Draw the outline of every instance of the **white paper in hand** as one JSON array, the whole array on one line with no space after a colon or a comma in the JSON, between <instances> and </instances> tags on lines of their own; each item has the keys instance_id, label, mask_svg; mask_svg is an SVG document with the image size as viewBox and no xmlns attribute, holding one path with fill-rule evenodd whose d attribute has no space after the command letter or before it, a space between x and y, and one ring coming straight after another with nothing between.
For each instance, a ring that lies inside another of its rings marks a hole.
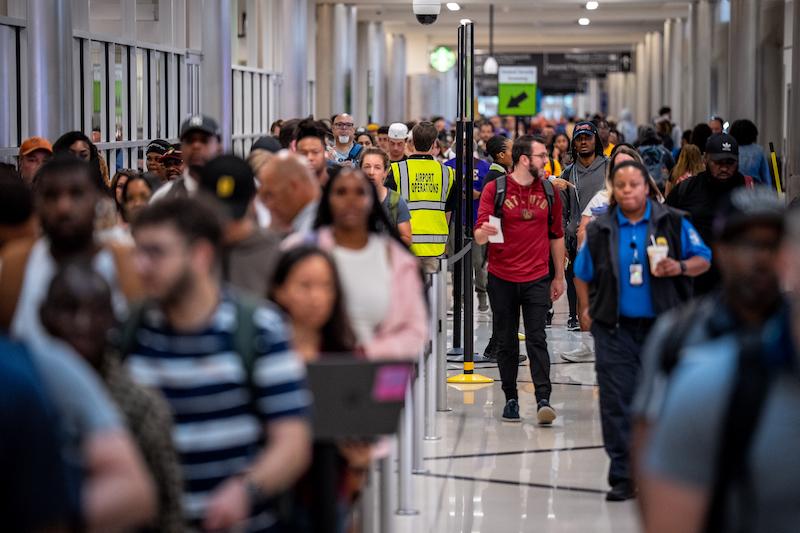
<instances>
[{"instance_id":1,"label":"white paper in hand","mask_svg":"<svg viewBox=\"0 0 800 533\"><path fill-rule=\"evenodd\" d=\"M501 219L490 214L489 219L489 224L497 228L498 234L489 236L488 241L491 243L504 243L504 236L503 236Z\"/></svg>"}]
</instances>

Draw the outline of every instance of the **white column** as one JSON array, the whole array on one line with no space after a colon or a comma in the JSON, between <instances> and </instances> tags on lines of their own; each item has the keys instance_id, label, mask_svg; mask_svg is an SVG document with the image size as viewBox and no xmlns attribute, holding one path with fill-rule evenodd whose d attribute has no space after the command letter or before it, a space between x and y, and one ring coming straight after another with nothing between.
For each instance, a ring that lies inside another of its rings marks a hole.
<instances>
[{"instance_id":1,"label":"white column","mask_svg":"<svg viewBox=\"0 0 800 533\"><path fill-rule=\"evenodd\" d=\"M663 104L658 104L658 108L664 105L670 105L672 96L671 73L671 64L673 51L674 29L674 22L671 18L664 21L663 35L662 58L662 71L661 76L662 98Z\"/></svg>"},{"instance_id":2,"label":"white column","mask_svg":"<svg viewBox=\"0 0 800 533\"><path fill-rule=\"evenodd\" d=\"M669 72L667 83L670 88L668 101L672 111L673 121L679 124L685 129L689 126L685 122L681 122L682 118L684 102L683 93L686 90L683 78L684 32L683 19L674 19L672 29L671 50L669 67Z\"/></svg>"},{"instance_id":3,"label":"white column","mask_svg":"<svg viewBox=\"0 0 800 533\"><path fill-rule=\"evenodd\" d=\"M787 198L791 200L800 195L800 126L800 90L792 90L789 101L787 152L787 172L788 176L787 183ZM792 54L791 77L792 87L800 87L800 2L796 0L793 5L792 24Z\"/></svg>"},{"instance_id":4,"label":"white column","mask_svg":"<svg viewBox=\"0 0 800 533\"><path fill-rule=\"evenodd\" d=\"M706 122L711 112L711 54L713 22L712 17L712 6L710 0L699 0L693 10L692 30L693 76L694 94L693 98L694 106L694 123Z\"/></svg>"},{"instance_id":5,"label":"white column","mask_svg":"<svg viewBox=\"0 0 800 533\"><path fill-rule=\"evenodd\" d=\"M731 14L729 38L729 77L728 90L731 121L740 118L756 119L756 95L758 78L757 70L758 26L760 10L757 0L731 0Z\"/></svg>"},{"instance_id":6,"label":"white column","mask_svg":"<svg viewBox=\"0 0 800 533\"><path fill-rule=\"evenodd\" d=\"M662 95L663 74L662 65L662 36L660 32L652 32L651 44L650 85L651 96L650 99L650 108L648 111L648 122L652 119L658 109L663 104Z\"/></svg>"},{"instance_id":7,"label":"white column","mask_svg":"<svg viewBox=\"0 0 800 533\"><path fill-rule=\"evenodd\" d=\"M232 90L231 61L232 47L231 24L231 5L229 0L203 0L203 10L204 18L202 34L202 48L203 56L201 70L203 85L201 89L201 108L203 113L215 119L220 126L223 145L226 151L231 149L232 120Z\"/></svg>"},{"instance_id":8,"label":"white column","mask_svg":"<svg viewBox=\"0 0 800 533\"><path fill-rule=\"evenodd\" d=\"M308 0L280 0L280 34L282 41L279 71L282 75L280 90L280 96L279 117L284 118L298 118L306 115L309 107L308 103L309 95L307 66L308 50L307 19L309 15L308 8Z\"/></svg>"},{"instance_id":9,"label":"white column","mask_svg":"<svg viewBox=\"0 0 800 533\"><path fill-rule=\"evenodd\" d=\"M388 70L386 101L386 123L399 122L409 120L406 116L407 101L406 96L406 43L405 36L401 34L391 34L388 38L386 47Z\"/></svg>"},{"instance_id":10,"label":"white column","mask_svg":"<svg viewBox=\"0 0 800 533\"><path fill-rule=\"evenodd\" d=\"M63 133L74 129L73 96L73 81L72 68L73 64L72 7L70 0L30 0L27 4L27 61L23 70L27 72L28 130L29 135L36 135L55 140Z\"/></svg>"},{"instance_id":11,"label":"white column","mask_svg":"<svg viewBox=\"0 0 800 533\"><path fill-rule=\"evenodd\" d=\"M334 56L335 50L333 37L334 33L334 6L330 4L320 4L316 6L317 30L316 38L317 58L316 72L317 104L317 113L323 117L329 117L333 112L333 103L334 69L335 63Z\"/></svg>"},{"instance_id":12,"label":"white column","mask_svg":"<svg viewBox=\"0 0 800 533\"><path fill-rule=\"evenodd\" d=\"M649 73L647 55L648 49L649 33L644 43L641 42L636 45L636 102L634 114L637 125L644 124L647 120L649 105Z\"/></svg>"}]
</instances>

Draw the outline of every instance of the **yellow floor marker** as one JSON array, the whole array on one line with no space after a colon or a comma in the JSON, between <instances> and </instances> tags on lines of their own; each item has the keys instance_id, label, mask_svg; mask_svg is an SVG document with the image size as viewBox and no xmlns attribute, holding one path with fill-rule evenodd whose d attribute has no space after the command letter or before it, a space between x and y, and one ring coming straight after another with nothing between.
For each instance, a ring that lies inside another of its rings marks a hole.
<instances>
[{"instance_id":1,"label":"yellow floor marker","mask_svg":"<svg viewBox=\"0 0 800 533\"><path fill-rule=\"evenodd\" d=\"M448 383L474 384L489 383L495 382L492 378L477 374L474 373L474 361L464 361L463 373L451 377L447 379Z\"/></svg>"}]
</instances>

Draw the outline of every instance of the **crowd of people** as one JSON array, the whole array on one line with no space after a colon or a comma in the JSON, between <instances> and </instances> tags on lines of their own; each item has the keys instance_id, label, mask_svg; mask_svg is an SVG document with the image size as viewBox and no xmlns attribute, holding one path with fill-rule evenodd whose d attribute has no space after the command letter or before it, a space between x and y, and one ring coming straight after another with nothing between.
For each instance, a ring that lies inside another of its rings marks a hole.
<instances>
[{"instance_id":1,"label":"crowd of people","mask_svg":"<svg viewBox=\"0 0 800 533\"><path fill-rule=\"evenodd\" d=\"M546 329L592 332L603 440L610 461L608 501L639 498L647 531L732 531L735 523L750 531L790 531L800 508L791 449L798 435L793 416L800 404L796 374L800 327L800 215L778 196L752 121L738 119L729 127L718 117L683 132L665 107L651 124L637 127L625 112L619 121L600 115L580 121L482 119L464 156L473 158L472 197L456 182L456 143L445 119L358 127L350 114L276 121L244 159L226 153L215 118L192 115L181 125L179 143L154 138L142 152L138 169L120 169L113 175L89 136L69 131L54 142L34 136L21 143L17 165L0 167L0 408L3 514L10 531L135 529L145 531L312 531L317 525L314 475L323 453L312 432L313 398L305 379L306 366L335 353L369 360L414 361L430 339L426 285L459 231L474 237L471 259L479 314L491 315L492 336L484 355L498 365L504 399L501 420L520 423L518 377L521 316L540 426L556 421ZM336 441L338 532L354 526L353 508L378 449L368 441ZM565 325L553 320L553 305L566 292L569 312ZM459 202L473 201L473 220L451 218Z\"/></svg>"}]
</instances>

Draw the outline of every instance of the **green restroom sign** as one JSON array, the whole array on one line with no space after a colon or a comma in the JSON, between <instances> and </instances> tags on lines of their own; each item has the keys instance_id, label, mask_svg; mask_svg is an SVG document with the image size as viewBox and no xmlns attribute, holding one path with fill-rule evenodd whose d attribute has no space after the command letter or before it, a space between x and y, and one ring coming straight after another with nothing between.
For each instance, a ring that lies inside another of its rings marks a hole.
<instances>
[{"instance_id":1,"label":"green restroom sign","mask_svg":"<svg viewBox=\"0 0 800 533\"><path fill-rule=\"evenodd\" d=\"M537 112L536 106L537 82L537 68L533 66L501 66L498 70L498 114L512 116L534 116Z\"/></svg>"}]
</instances>

